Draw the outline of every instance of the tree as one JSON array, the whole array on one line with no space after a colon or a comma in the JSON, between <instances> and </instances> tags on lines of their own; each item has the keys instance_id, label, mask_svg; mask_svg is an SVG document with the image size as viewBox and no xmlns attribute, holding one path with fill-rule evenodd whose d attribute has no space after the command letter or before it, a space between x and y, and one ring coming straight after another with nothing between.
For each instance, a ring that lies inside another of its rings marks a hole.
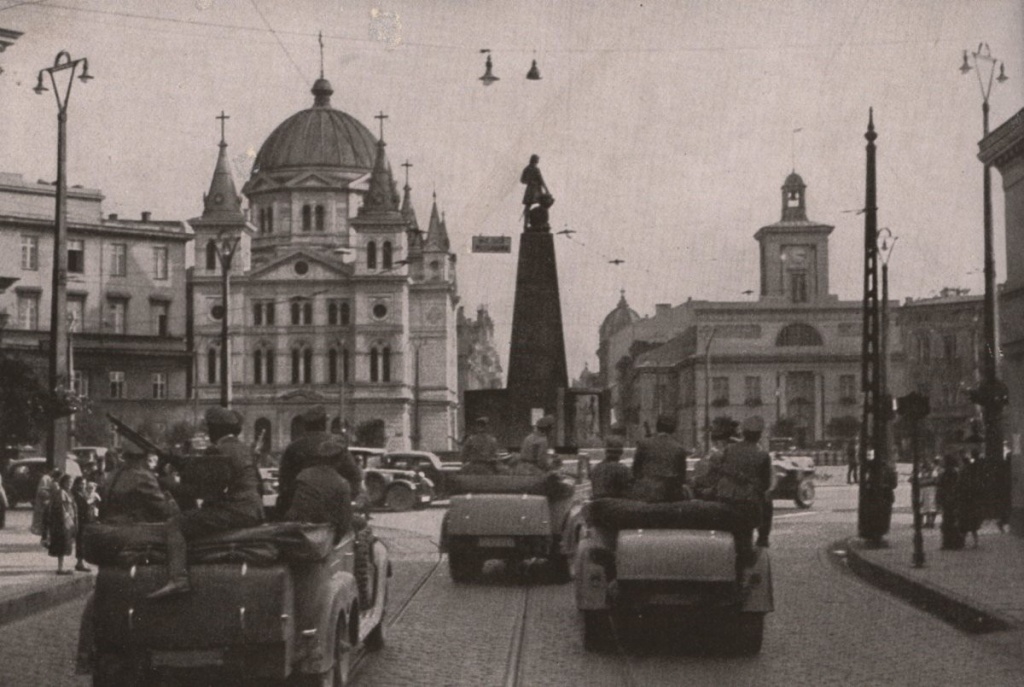
<instances>
[{"instance_id":1,"label":"tree","mask_svg":"<svg viewBox=\"0 0 1024 687\"><path fill-rule=\"evenodd\" d=\"M74 437L77 444L83 446L108 446L111 437L110 424L106 417L105 409L100 404L90 403L87 407L75 415Z\"/></svg>"},{"instance_id":2,"label":"tree","mask_svg":"<svg viewBox=\"0 0 1024 687\"><path fill-rule=\"evenodd\" d=\"M378 418L362 422L357 425L355 435L355 445L370 448L384 448L387 440L385 420Z\"/></svg>"},{"instance_id":3,"label":"tree","mask_svg":"<svg viewBox=\"0 0 1024 687\"><path fill-rule=\"evenodd\" d=\"M0 356L0 448L22 444L33 444L39 441L43 434L51 417L52 397L31 367L17 358Z\"/></svg>"}]
</instances>

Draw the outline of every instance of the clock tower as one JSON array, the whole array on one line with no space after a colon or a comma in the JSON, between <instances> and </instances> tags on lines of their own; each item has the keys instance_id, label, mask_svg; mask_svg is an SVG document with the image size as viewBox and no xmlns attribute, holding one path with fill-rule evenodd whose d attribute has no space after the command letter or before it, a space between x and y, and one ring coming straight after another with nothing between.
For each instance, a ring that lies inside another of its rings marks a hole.
<instances>
[{"instance_id":1,"label":"clock tower","mask_svg":"<svg viewBox=\"0 0 1024 687\"><path fill-rule=\"evenodd\" d=\"M788 304L819 304L823 300L836 300L829 292L828 273L828 238L834 227L808 220L805 201L806 186L800 176L793 171L786 179L782 187L782 216L779 222L761 228L754 236L760 245L760 300Z\"/></svg>"}]
</instances>

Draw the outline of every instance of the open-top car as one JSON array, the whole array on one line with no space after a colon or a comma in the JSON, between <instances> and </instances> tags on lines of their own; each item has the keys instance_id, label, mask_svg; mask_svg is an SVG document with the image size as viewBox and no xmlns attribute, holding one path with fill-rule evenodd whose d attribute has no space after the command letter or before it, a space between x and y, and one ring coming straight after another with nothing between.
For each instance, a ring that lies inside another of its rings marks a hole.
<instances>
[{"instance_id":1,"label":"open-top car","mask_svg":"<svg viewBox=\"0 0 1024 687\"><path fill-rule=\"evenodd\" d=\"M363 469L366 494L370 507L383 508L394 511L405 511L428 506L434 498L434 484L421 470L415 467L404 468L390 467L383 449L356 447L349 447L348 451L359 466Z\"/></svg>"}]
</instances>

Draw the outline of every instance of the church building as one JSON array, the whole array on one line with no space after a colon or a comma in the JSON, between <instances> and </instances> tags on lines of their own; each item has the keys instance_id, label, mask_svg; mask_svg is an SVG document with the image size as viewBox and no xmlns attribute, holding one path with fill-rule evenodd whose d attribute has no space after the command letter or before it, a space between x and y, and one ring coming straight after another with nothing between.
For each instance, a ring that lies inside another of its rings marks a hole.
<instances>
[{"instance_id":1,"label":"church building","mask_svg":"<svg viewBox=\"0 0 1024 687\"><path fill-rule=\"evenodd\" d=\"M354 117L331 106L332 85L321 75L312 88L313 105L284 120L265 140L239 196L231 174L223 132L217 162L201 216L189 221L195 234L191 292L196 393L204 406L218 403L222 376L229 373L233 407L244 415L244 437L266 450L280 450L298 433L297 416L314 403L326 405L333 429L344 426L351 430L368 421L384 420L389 448L449 450L455 435L458 400L456 328L457 304L456 261L435 197L426 233L419 230L407 177L403 197L399 195L383 137L383 113L379 138ZM222 259L231 254L228 304L222 300ZM221 364L222 318L228 317L228 370Z\"/></svg>"}]
</instances>

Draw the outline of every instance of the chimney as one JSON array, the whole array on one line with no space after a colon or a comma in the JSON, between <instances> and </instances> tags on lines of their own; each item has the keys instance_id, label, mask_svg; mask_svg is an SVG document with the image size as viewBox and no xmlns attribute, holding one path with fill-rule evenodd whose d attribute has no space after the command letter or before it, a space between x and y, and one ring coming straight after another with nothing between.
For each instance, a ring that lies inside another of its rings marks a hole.
<instances>
[{"instance_id":1,"label":"chimney","mask_svg":"<svg viewBox=\"0 0 1024 687\"><path fill-rule=\"evenodd\" d=\"M118 214L116 213L110 213L108 216L108 220L118 220Z\"/></svg>"},{"instance_id":2,"label":"chimney","mask_svg":"<svg viewBox=\"0 0 1024 687\"><path fill-rule=\"evenodd\" d=\"M149 222L151 218L151 212L149 211L143 211L141 214L141 218L143 222Z\"/></svg>"}]
</instances>

